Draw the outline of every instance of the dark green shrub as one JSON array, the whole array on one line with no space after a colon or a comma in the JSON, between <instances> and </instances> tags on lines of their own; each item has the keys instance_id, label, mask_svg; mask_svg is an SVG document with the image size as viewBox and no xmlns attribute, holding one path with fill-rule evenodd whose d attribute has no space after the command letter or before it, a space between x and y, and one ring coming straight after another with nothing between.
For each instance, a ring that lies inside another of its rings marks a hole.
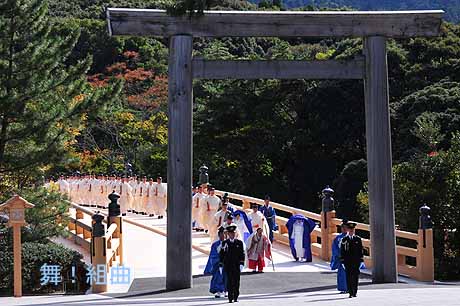
<instances>
[{"instance_id":1,"label":"dark green shrub","mask_svg":"<svg viewBox=\"0 0 460 306\"><path fill-rule=\"evenodd\" d=\"M55 291L63 291L65 282L67 285L66 293L75 292L84 293L88 288L86 281L86 269L82 260L82 255L79 253L63 246L52 242L47 243L25 242L22 246L22 273L23 291L25 294ZM13 286L13 258L11 240L8 236L0 241L0 294L11 294ZM57 285L49 284L41 287L40 282L41 275L40 268L45 263L49 265L57 265L61 266L61 272L62 282ZM72 284L71 275L72 264L76 267L75 274L76 281Z\"/></svg>"}]
</instances>

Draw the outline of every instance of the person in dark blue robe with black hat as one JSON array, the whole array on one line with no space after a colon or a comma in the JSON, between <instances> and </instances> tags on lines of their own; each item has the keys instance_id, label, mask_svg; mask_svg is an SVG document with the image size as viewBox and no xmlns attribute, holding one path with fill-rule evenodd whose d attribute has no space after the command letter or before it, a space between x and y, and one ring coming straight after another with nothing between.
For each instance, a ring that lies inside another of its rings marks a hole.
<instances>
[{"instance_id":1,"label":"person in dark blue robe with black hat","mask_svg":"<svg viewBox=\"0 0 460 306\"><path fill-rule=\"evenodd\" d=\"M287 229L288 227L289 241L292 255L296 261L302 261L302 257L305 262L312 262L311 242L311 238L310 236L316 225L314 221L299 214L295 215L291 216L286 224Z\"/></svg>"},{"instance_id":2,"label":"person in dark blue robe with black hat","mask_svg":"<svg viewBox=\"0 0 460 306\"><path fill-rule=\"evenodd\" d=\"M227 226L227 232L228 238L222 242L222 246L220 252L220 267L223 267L226 275L228 298L230 303L236 302L238 301L240 284L240 272L243 270L245 262L245 253L244 246L243 242L235 237L236 233L235 232L238 227L234 224L229 225L231 226Z\"/></svg>"},{"instance_id":3,"label":"person in dark blue robe with black hat","mask_svg":"<svg viewBox=\"0 0 460 306\"><path fill-rule=\"evenodd\" d=\"M224 228L221 226L218 230L218 234L219 240L215 241L211 246L210 254L204 272L205 275L212 275L210 283L210 293L214 294L216 298L219 298L226 293L226 283L225 274L222 267L219 267L220 259L220 250L222 246L222 242L224 241Z\"/></svg>"},{"instance_id":4,"label":"person in dark blue robe with black hat","mask_svg":"<svg viewBox=\"0 0 460 306\"><path fill-rule=\"evenodd\" d=\"M340 248L340 259L345 268L349 297L352 298L357 296L359 278L360 270L364 261L362 240L359 236L355 234L355 228L357 224L353 222L347 222L346 225L348 232L346 236L342 238Z\"/></svg>"},{"instance_id":5,"label":"person in dark blue robe with black hat","mask_svg":"<svg viewBox=\"0 0 460 306\"><path fill-rule=\"evenodd\" d=\"M274 239L273 230L277 230L276 225L276 214L274 209L270 204L270 196L266 194L264 201L264 205L262 205L259 209L259 210L264 216L267 222L269 229L269 239L272 244Z\"/></svg>"},{"instance_id":6,"label":"person in dark blue robe with black hat","mask_svg":"<svg viewBox=\"0 0 460 306\"><path fill-rule=\"evenodd\" d=\"M348 290L345 269L340 259L341 252L340 251L340 247L342 239L347 235L347 230L346 225L347 221L343 220L341 227L341 233L336 236L333 241L332 246L332 256L330 266L332 270L337 270L337 289L342 293L347 293Z\"/></svg>"}]
</instances>

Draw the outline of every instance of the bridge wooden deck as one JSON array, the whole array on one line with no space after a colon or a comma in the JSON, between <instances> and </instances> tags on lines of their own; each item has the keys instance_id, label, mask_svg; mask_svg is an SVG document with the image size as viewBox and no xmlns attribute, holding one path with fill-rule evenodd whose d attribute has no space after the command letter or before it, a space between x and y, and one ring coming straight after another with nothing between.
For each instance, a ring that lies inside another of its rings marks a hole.
<instances>
[{"instance_id":1,"label":"bridge wooden deck","mask_svg":"<svg viewBox=\"0 0 460 306\"><path fill-rule=\"evenodd\" d=\"M128 291L134 279L154 278L166 276L166 232L167 218L159 219L146 216L129 213L123 219L123 248L124 252L123 259L124 266L130 268L131 272L131 280L130 284L120 285L109 285L108 292L113 293L119 293ZM284 244L275 241L273 248L273 259L276 272L325 272L330 271L328 263L315 257L313 263L303 263L295 262L291 256L289 247ZM208 235L203 232L193 232L193 243L194 247L192 255L192 266L193 275L202 275L207 261L211 243ZM83 254L86 262L90 264L90 250L88 246L90 239L83 237L83 233L75 235L75 230L71 230L74 235L71 236L70 240L64 241L60 239L56 242L63 243L68 247L75 249ZM79 220L79 223L84 225L84 227L90 227L92 221L90 215L85 213L84 218ZM90 211L95 212L99 211L103 214L107 214L107 210L85 207L85 211ZM263 270L266 272L273 272L273 268L267 260L267 267ZM75 208L70 208L70 216L74 218L76 213Z\"/></svg>"}]
</instances>

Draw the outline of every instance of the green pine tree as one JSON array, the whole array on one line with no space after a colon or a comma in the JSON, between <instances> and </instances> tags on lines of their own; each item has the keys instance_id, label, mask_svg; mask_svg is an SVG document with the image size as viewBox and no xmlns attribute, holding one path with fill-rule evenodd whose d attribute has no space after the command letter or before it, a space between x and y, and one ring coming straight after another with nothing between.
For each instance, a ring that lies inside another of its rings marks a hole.
<instances>
[{"instance_id":1,"label":"green pine tree","mask_svg":"<svg viewBox=\"0 0 460 306\"><path fill-rule=\"evenodd\" d=\"M100 111L104 104L113 100L121 88L119 82L102 89L93 89L86 80L86 74L91 64L90 56L73 66L66 65L66 61L71 53L80 33L78 28L72 28L66 37L59 36L54 25L47 15L48 6L45 0L0 0L0 181L5 185L5 178L15 177L15 186L18 179L24 179L24 173L31 173L41 167L61 160L65 155L65 143L75 137L73 133L80 125L82 120L87 114L93 115Z\"/></svg>"}]
</instances>

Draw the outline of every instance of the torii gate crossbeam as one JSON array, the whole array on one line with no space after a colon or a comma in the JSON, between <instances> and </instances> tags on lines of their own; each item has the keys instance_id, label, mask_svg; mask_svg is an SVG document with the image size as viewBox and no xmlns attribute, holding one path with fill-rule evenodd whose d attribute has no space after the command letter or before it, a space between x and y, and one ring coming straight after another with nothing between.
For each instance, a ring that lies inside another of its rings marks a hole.
<instances>
[{"instance_id":1,"label":"torii gate crossbeam","mask_svg":"<svg viewBox=\"0 0 460 306\"><path fill-rule=\"evenodd\" d=\"M370 213L371 245L374 282L397 282L397 274L392 166L391 136L389 112L388 78L386 42L387 38L430 37L439 35L443 11L343 11L298 12L244 11L205 11L203 16L194 18L169 16L162 10L110 8L106 11L110 35L162 36L170 38L169 58L168 183L167 268L166 287L171 290L192 287L191 222L192 148L192 123L193 107L192 84L193 78L221 79L225 78L344 79L364 79ZM364 37L364 57L340 62L330 60L318 62L260 61L209 61L192 58L193 37Z\"/></svg>"}]
</instances>

